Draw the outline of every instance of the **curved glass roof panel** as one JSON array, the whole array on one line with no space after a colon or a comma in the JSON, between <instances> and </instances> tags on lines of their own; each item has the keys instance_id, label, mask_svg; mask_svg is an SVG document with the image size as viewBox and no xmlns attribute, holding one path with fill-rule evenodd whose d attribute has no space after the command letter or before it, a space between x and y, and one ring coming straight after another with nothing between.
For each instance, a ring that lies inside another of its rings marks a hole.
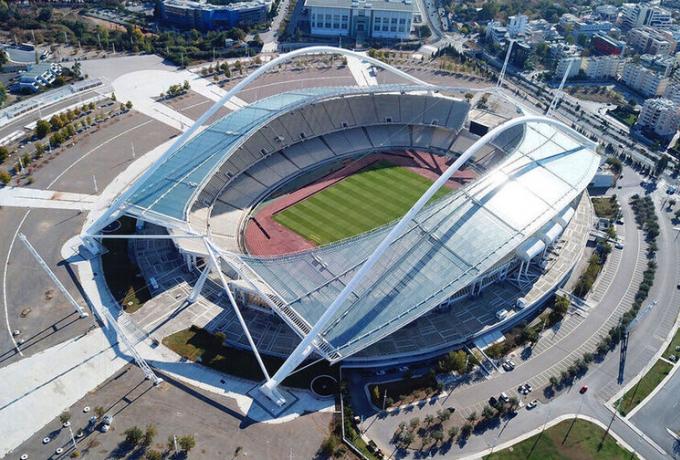
<instances>
[{"instance_id":1,"label":"curved glass roof panel","mask_svg":"<svg viewBox=\"0 0 680 460\"><path fill-rule=\"evenodd\" d=\"M549 124L531 124L526 130L523 141L498 167L465 188L423 209L395 241L345 302L322 333L322 338L335 352L327 358L337 361L357 352L400 328L439 305L509 255L577 197L590 181L599 164L599 156ZM393 224L352 239L292 255L269 258L242 256L243 260L275 291L291 310L309 324L314 325L391 228Z\"/></svg>"},{"instance_id":2,"label":"curved glass roof panel","mask_svg":"<svg viewBox=\"0 0 680 460\"><path fill-rule=\"evenodd\" d=\"M368 87L329 87L307 88L279 94L260 100L227 115L189 140L175 151L160 160L159 167L139 184L135 184L136 188L126 200L127 212L142 217L148 214L184 221L190 203L200 189L210 177L233 153L240 144L248 138L248 134L283 112L309 102L313 99L339 95L402 91L423 91L422 86L396 85L387 84Z\"/></svg>"}]
</instances>

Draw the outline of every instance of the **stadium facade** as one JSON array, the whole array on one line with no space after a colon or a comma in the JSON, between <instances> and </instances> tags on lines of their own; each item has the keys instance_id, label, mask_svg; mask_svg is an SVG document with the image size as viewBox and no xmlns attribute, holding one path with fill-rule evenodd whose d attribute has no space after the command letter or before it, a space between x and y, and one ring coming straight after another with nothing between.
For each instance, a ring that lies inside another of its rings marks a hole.
<instances>
[{"instance_id":1,"label":"stadium facade","mask_svg":"<svg viewBox=\"0 0 680 460\"><path fill-rule=\"evenodd\" d=\"M217 275L267 379L260 390L280 406L286 402L277 385L313 353L333 363L343 360L364 363L436 353L522 320L559 286L579 257L566 253L561 268L536 293L532 285L551 259L560 260L553 249L564 234L582 236L588 200L582 198L601 161L592 142L554 119L520 113L498 124L481 137L470 133L470 105L466 98L450 96L471 90L430 85L381 62L349 51L328 47L312 47L277 57L240 82L177 139L164 155L112 203L112 207L83 232L83 240L92 252L98 249L97 237L105 226L124 214L165 228L189 264L203 269L188 300L195 302L210 272ZM416 149L445 157L447 167L403 217L378 228L338 242L286 254L256 256L244 249L243 229L255 207L281 186L331 161L396 149ZM316 88L292 91L262 99L229 114L192 137L199 127L233 96L270 69L297 56L327 53L357 57L408 80L410 84ZM241 313L240 293L248 293L281 318L301 339L278 371L270 377ZM461 321L455 316L461 303L474 300L488 312L494 308L478 298L490 285L513 281L518 295L511 314L497 314L469 330L466 321L477 321L474 308ZM441 328L426 345L398 347L394 338L436 314ZM476 179L433 201L437 191L465 168L473 168Z\"/></svg>"}]
</instances>

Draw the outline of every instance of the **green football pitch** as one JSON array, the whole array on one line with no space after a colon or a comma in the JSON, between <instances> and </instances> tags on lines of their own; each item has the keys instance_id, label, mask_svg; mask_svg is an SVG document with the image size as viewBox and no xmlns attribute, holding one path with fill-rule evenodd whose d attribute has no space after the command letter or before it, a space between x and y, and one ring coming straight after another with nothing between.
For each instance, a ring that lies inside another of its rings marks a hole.
<instances>
[{"instance_id":1,"label":"green football pitch","mask_svg":"<svg viewBox=\"0 0 680 460\"><path fill-rule=\"evenodd\" d=\"M323 245L363 233L390 222L404 215L408 210L431 185L432 181L403 167L394 166L386 162L379 162L352 175L273 215L274 220L305 238L319 245ZM443 188L438 191L433 200L439 199L452 190Z\"/></svg>"}]
</instances>

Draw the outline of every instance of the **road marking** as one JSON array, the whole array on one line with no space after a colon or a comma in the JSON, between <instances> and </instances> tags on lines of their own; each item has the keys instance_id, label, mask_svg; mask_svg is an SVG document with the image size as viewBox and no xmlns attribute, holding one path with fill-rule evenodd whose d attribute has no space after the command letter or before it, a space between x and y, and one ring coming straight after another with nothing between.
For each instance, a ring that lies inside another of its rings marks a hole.
<instances>
[{"instance_id":1,"label":"road marking","mask_svg":"<svg viewBox=\"0 0 680 460\"><path fill-rule=\"evenodd\" d=\"M18 234L25 221L29 215L32 209L29 209L22 218L11 239L4 265L3 266L3 307L7 331L16 349L20 356L24 356L13 335L9 321L7 297L7 269L12 250ZM96 146L92 149L81 156L78 159L68 166L47 185L46 190L50 189L60 178L81 161L100 148L118 138L134 130L142 127L152 122L154 120L149 120L126 130Z\"/></svg>"}]
</instances>

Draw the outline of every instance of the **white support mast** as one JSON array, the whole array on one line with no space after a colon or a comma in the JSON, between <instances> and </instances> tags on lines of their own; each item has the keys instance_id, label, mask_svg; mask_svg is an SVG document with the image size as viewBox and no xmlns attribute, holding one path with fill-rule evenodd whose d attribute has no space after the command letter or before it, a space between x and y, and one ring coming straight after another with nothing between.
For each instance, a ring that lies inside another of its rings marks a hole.
<instances>
[{"instance_id":1,"label":"white support mast","mask_svg":"<svg viewBox=\"0 0 680 460\"><path fill-rule=\"evenodd\" d=\"M210 264L204 269L206 273L210 268L215 270L220 278L221 282L231 304L249 343L253 351L257 361L268 383L272 380L262 360L258 350L242 315L237 305L234 297L222 271L218 259L219 255L211 246L208 240L206 238L204 241L210 260Z\"/></svg>"},{"instance_id":2,"label":"white support mast","mask_svg":"<svg viewBox=\"0 0 680 460\"><path fill-rule=\"evenodd\" d=\"M551 116L552 111L556 109L557 105L563 96L563 88L569 75L570 75L571 69L573 65L577 58L572 58L570 61L568 66L564 74L560 84L551 103L546 112L546 116Z\"/></svg>"},{"instance_id":3,"label":"white support mast","mask_svg":"<svg viewBox=\"0 0 680 460\"><path fill-rule=\"evenodd\" d=\"M134 345L126 335L108 309L104 309L104 314L108 323L108 325L114 329L118 336L134 359L136 363L144 373L146 378L147 379L152 381L155 386L159 384L164 380L157 376L151 368L136 350Z\"/></svg>"},{"instance_id":4,"label":"white support mast","mask_svg":"<svg viewBox=\"0 0 680 460\"><path fill-rule=\"evenodd\" d=\"M410 222L435 194L458 170L461 166L476 154L483 147L503 132L515 126L533 123L543 123L565 129L570 129L561 122L544 116L522 116L510 120L498 126L479 139L471 146L442 174L398 222L376 248L317 321L312 328L278 370L273 377L260 387L261 391L269 398L280 406L285 404L285 399L277 388L280 383L301 364L304 360L314 349L318 342L318 338L342 307L347 299L360 284L396 239L405 231ZM579 135L585 146L592 147L596 144L583 136Z\"/></svg>"},{"instance_id":5,"label":"white support mast","mask_svg":"<svg viewBox=\"0 0 680 460\"><path fill-rule=\"evenodd\" d=\"M501 70L497 84L497 88L501 88L504 80L512 49L514 43L514 39L509 39L509 43L505 58L504 63Z\"/></svg>"},{"instance_id":6,"label":"white support mast","mask_svg":"<svg viewBox=\"0 0 680 460\"><path fill-rule=\"evenodd\" d=\"M53 281L57 287L66 298L74 307L79 314L80 318L87 318L89 315L68 291L51 269L31 244L23 233L19 233L18 237L23 243L38 263Z\"/></svg>"}]
</instances>

